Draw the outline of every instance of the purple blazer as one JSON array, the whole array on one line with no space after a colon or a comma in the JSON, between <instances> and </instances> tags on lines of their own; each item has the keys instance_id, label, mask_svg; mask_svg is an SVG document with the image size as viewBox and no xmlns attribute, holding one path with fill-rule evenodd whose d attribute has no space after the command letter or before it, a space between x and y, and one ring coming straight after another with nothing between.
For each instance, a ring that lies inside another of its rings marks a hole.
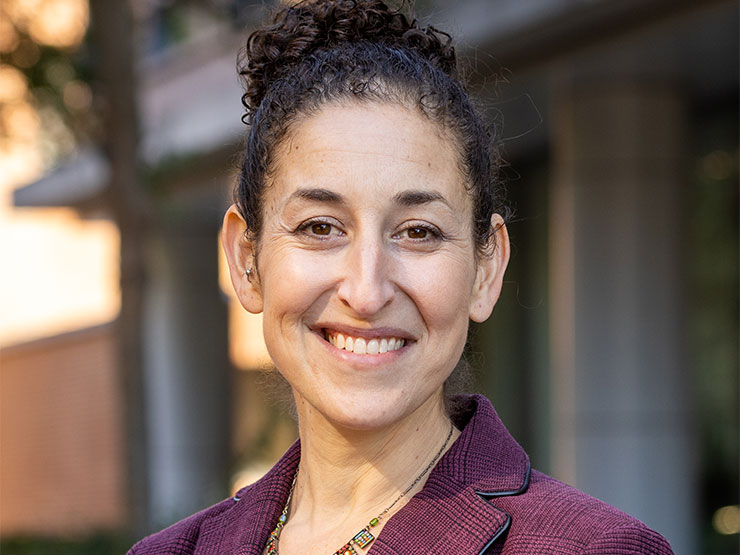
<instances>
[{"instance_id":1,"label":"purple blazer","mask_svg":"<svg viewBox=\"0 0 740 555\"><path fill-rule=\"evenodd\" d=\"M667 540L639 521L608 505L552 478L531 469L528 456L507 431L488 400L479 394L464 398L459 412L453 419L462 433L432 471L422 490L388 520L366 555L473 554L546 554L583 555L672 554ZM284 505L300 458L300 445L297 441L263 478L241 490L236 495L140 541L129 551L129 555L212 555L221 554L260 555Z\"/></svg>"}]
</instances>

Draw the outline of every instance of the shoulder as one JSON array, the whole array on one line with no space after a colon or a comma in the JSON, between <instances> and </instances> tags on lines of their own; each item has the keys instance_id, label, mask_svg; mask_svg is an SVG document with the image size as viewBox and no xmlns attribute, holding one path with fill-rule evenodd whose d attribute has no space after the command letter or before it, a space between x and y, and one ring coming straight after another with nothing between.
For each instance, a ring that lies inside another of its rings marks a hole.
<instances>
[{"instance_id":1,"label":"shoulder","mask_svg":"<svg viewBox=\"0 0 740 555\"><path fill-rule=\"evenodd\" d=\"M238 491L236 495L182 520L163 530L141 540L129 550L128 555L191 555L195 553L229 553L236 552L235 546L260 551L285 503L300 457L300 444L297 440L281 458L262 478Z\"/></svg>"},{"instance_id":2,"label":"shoulder","mask_svg":"<svg viewBox=\"0 0 740 555\"><path fill-rule=\"evenodd\" d=\"M505 553L543 553L558 552L588 555L617 555L640 554L668 555L673 553L667 540L638 520L602 501L586 494L553 478L536 471L532 471L529 486L521 495L491 500L511 515L511 527L507 536Z\"/></svg>"},{"instance_id":3,"label":"shoulder","mask_svg":"<svg viewBox=\"0 0 740 555\"><path fill-rule=\"evenodd\" d=\"M198 542L203 522L227 511L235 505L234 498L229 498L184 519L163 530L146 537L138 542L129 550L128 555L189 555L194 552Z\"/></svg>"}]
</instances>

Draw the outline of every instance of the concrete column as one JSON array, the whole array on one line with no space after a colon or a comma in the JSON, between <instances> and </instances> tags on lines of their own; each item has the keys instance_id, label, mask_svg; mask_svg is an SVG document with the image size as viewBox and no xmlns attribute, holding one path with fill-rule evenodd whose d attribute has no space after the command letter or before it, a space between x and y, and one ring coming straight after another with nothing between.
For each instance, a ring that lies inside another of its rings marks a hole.
<instances>
[{"instance_id":1,"label":"concrete column","mask_svg":"<svg viewBox=\"0 0 740 555\"><path fill-rule=\"evenodd\" d=\"M635 516L665 535L678 553L692 553L696 529L692 511L696 504L687 369L684 363L682 271L686 245L681 202L685 178L687 106L670 85L619 78L618 82L566 83L558 93L552 107L553 180L550 203L550 271L552 386L553 390L552 457L555 475Z\"/></svg>"},{"instance_id":2,"label":"concrete column","mask_svg":"<svg viewBox=\"0 0 740 555\"><path fill-rule=\"evenodd\" d=\"M149 249L151 274L146 299L146 325L144 331L147 399L148 409L152 526L156 528L166 525L207 506L227 495L229 428L229 366L227 350L227 306L218 284L217 245L218 223L199 221L197 215L166 218Z\"/></svg>"}]
</instances>

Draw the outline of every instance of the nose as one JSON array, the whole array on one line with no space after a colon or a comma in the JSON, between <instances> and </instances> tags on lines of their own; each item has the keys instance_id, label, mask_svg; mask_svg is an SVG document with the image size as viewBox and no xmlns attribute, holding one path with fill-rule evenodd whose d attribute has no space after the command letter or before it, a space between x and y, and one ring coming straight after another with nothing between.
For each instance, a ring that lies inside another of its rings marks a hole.
<instances>
[{"instance_id":1,"label":"nose","mask_svg":"<svg viewBox=\"0 0 740 555\"><path fill-rule=\"evenodd\" d=\"M345 260L342 279L338 288L338 298L360 318L369 318L380 312L383 308L391 303L395 293L395 288L390 277L392 262L390 254L381 240L356 240L345 250Z\"/></svg>"}]
</instances>

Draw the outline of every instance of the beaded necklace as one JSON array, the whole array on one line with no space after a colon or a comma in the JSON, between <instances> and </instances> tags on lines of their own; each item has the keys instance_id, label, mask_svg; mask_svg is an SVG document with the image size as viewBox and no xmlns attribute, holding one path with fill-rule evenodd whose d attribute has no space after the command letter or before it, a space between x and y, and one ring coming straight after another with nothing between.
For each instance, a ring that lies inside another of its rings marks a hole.
<instances>
[{"instance_id":1,"label":"beaded necklace","mask_svg":"<svg viewBox=\"0 0 740 555\"><path fill-rule=\"evenodd\" d=\"M370 520L368 524L356 534L342 547L332 555L357 555L356 547L364 550L375 538L370 529L378 525L385 516L406 494L410 492L436 463L449 443L453 432L453 426L450 422L450 429L444 443L431 461L409 486L386 508L376 517ZM287 521L289 508L298 474L298 468L293 479L286 504L279 518L276 526L269 536L265 550L265 555L279 555L278 546L280 534Z\"/></svg>"}]
</instances>

